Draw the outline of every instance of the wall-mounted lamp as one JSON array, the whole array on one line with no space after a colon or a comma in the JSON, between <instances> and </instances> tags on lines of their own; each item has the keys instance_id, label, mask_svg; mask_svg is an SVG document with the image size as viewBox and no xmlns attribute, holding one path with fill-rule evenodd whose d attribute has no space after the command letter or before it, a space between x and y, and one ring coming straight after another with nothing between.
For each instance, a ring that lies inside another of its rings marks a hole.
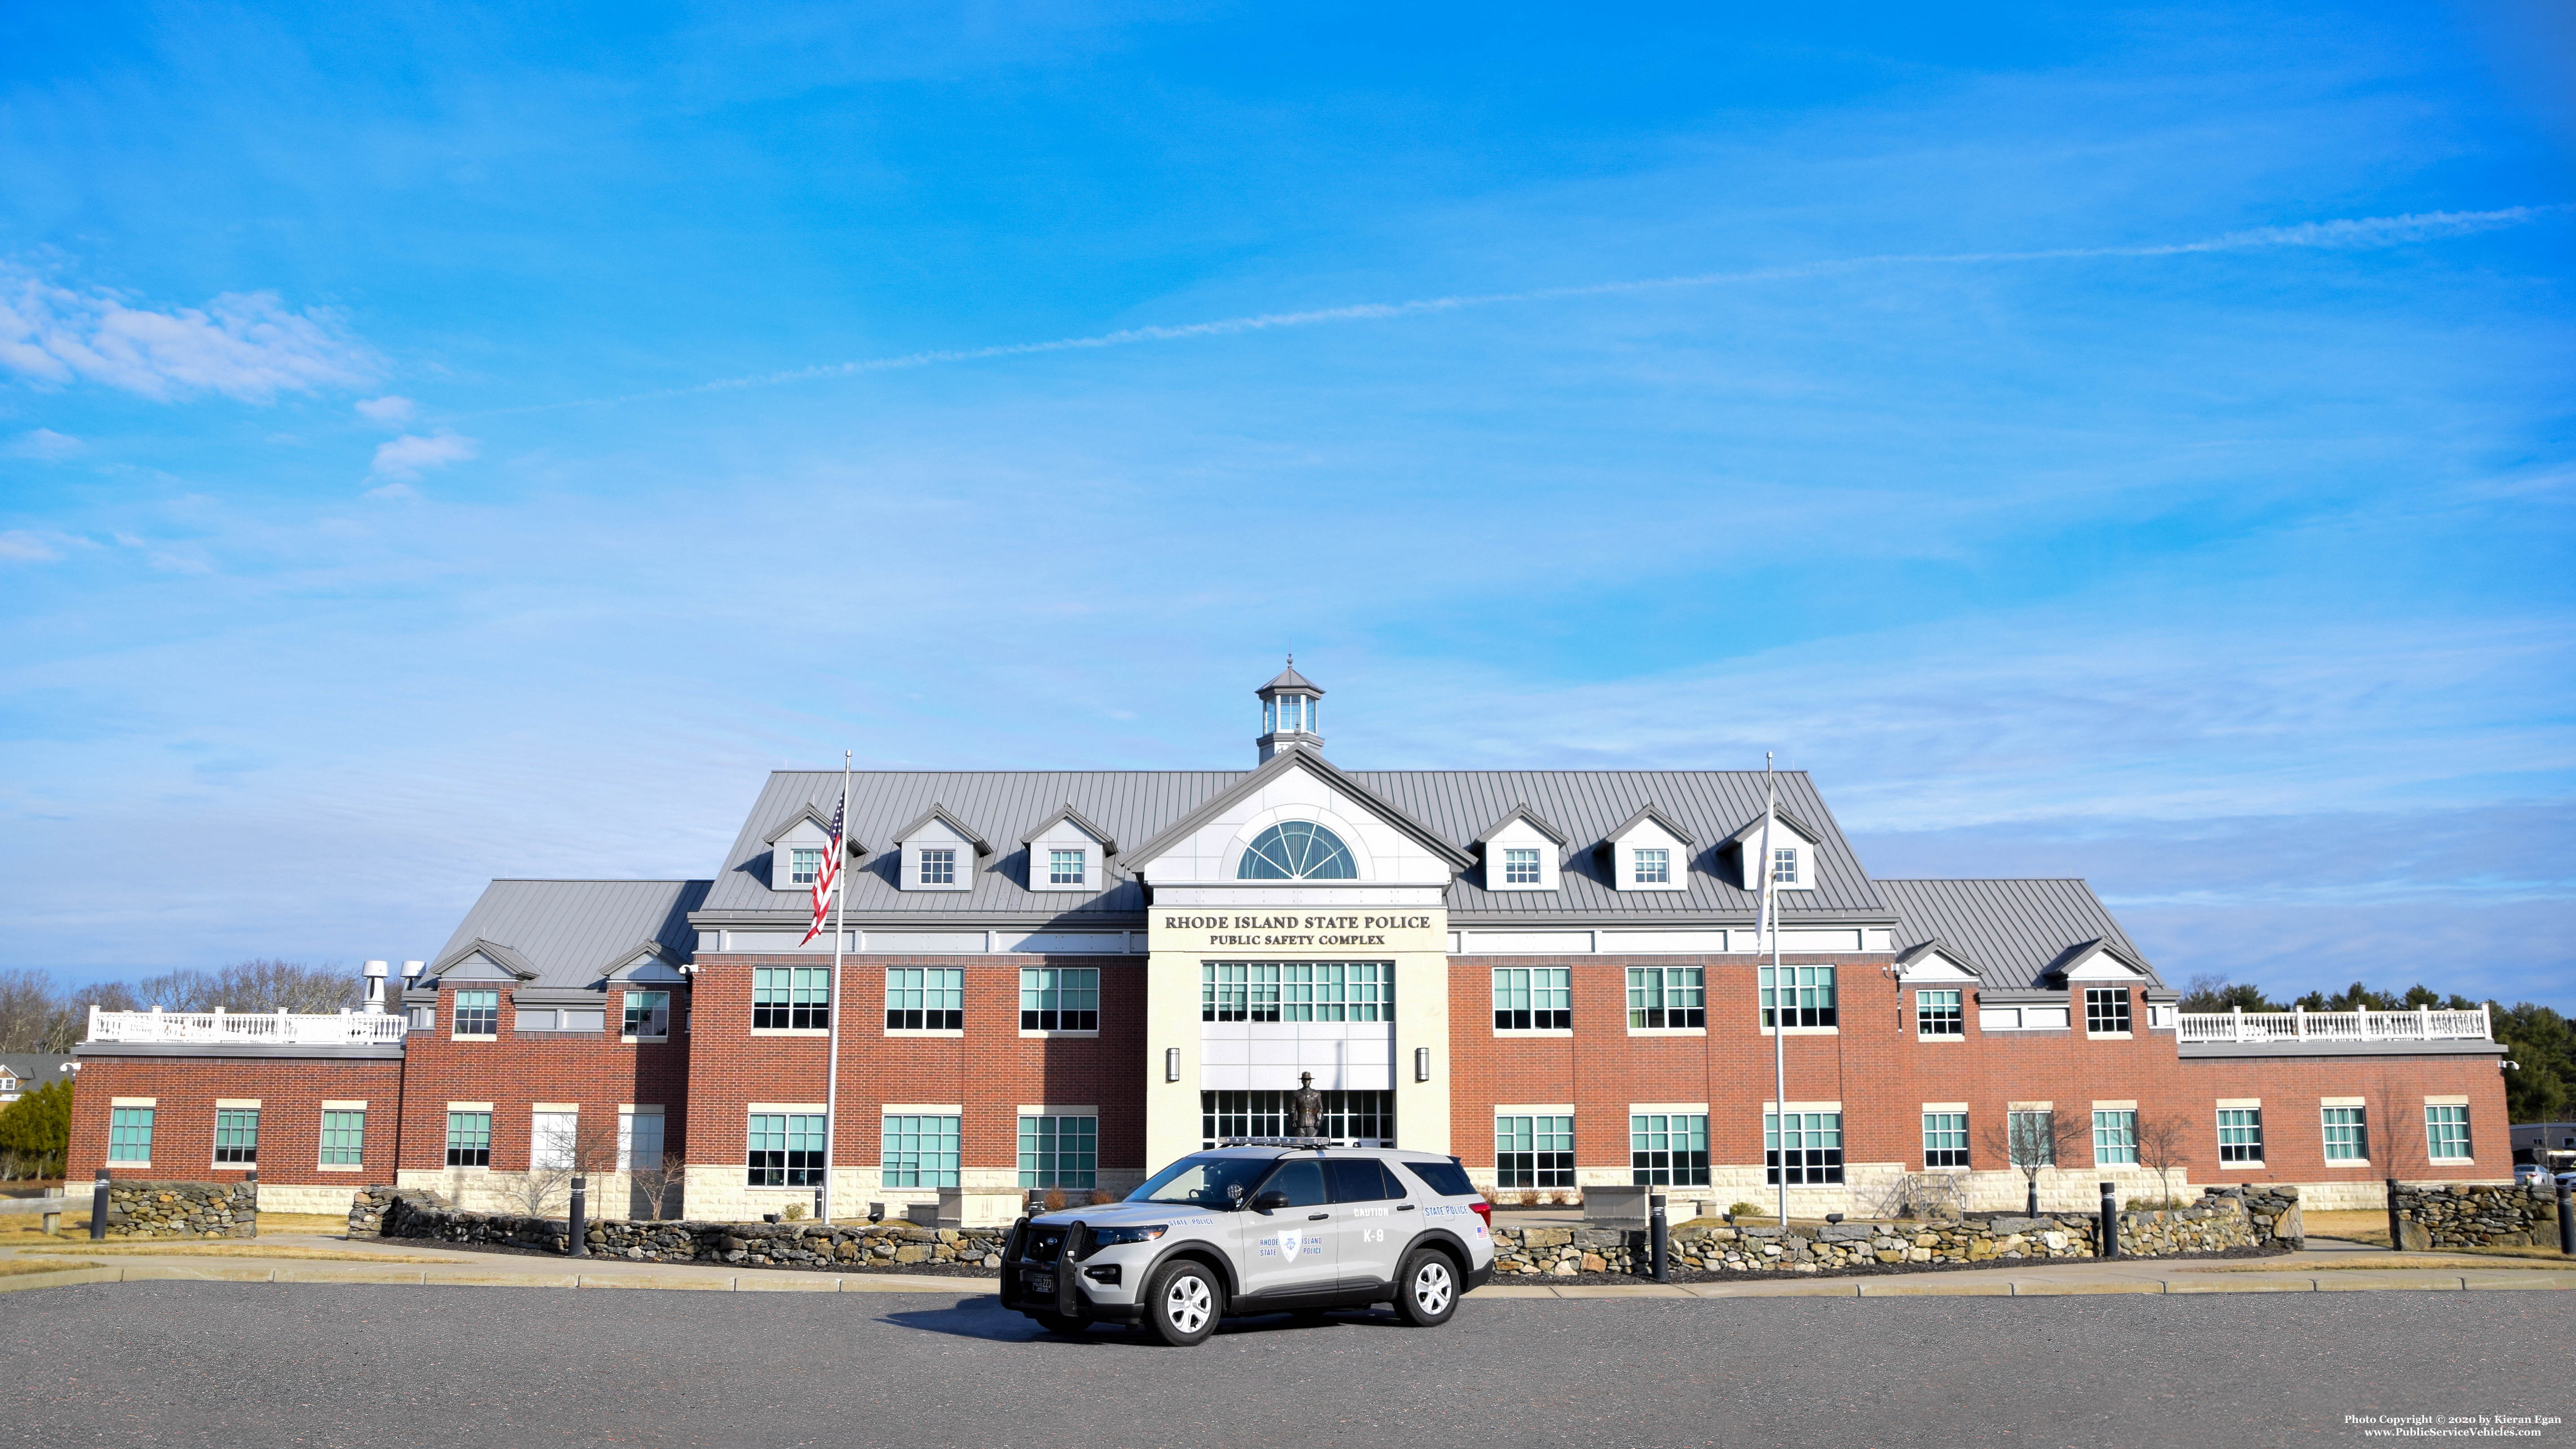
<instances>
[{"instance_id":1,"label":"wall-mounted lamp","mask_svg":"<svg viewBox=\"0 0 2576 1449\"><path fill-rule=\"evenodd\" d=\"M1165 1049L1165 1079L1167 1083L1176 1083L1180 1081L1180 1050L1176 1047Z\"/></svg>"},{"instance_id":2,"label":"wall-mounted lamp","mask_svg":"<svg viewBox=\"0 0 2576 1449\"><path fill-rule=\"evenodd\" d=\"M1415 1048L1414 1070L1416 1082L1428 1082L1430 1078L1430 1048L1425 1046Z\"/></svg>"}]
</instances>

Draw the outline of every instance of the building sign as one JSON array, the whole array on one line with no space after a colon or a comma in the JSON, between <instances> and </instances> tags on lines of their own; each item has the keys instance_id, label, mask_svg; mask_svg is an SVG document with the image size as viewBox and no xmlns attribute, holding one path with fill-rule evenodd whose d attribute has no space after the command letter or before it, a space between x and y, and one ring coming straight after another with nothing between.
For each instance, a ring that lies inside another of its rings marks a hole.
<instances>
[{"instance_id":1,"label":"building sign","mask_svg":"<svg viewBox=\"0 0 2576 1449\"><path fill-rule=\"evenodd\" d=\"M1150 921L1150 949L1156 952L1281 952L1326 954L1359 950L1375 952L1442 952L1446 950L1445 908L1401 908L1318 911L1199 909L1155 910Z\"/></svg>"}]
</instances>

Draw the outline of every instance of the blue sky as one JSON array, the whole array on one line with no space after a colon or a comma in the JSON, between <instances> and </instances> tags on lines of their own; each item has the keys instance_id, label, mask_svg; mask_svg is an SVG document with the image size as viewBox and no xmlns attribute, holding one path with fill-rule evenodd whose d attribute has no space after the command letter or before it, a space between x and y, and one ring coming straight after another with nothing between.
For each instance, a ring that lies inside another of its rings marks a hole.
<instances>
[{"instance_id":1,"label":"blue sky","mask_svg":"<svg viewBox=\"0 0 2576 1449\"><path fill-rule=\"evenodd\" d=\"M2085 875L2171 979L2218 971L2280 991L2410 982L2576 1008L2571 810L2571 257L2576 148L2569 22L2542 5L1989 10L1973 23L1890 5L1813 13L1215 6L441 8L22 6L0 12L0 616L0 961L87 979L266 954L319 961L430 955L489 876L704 874L771 767L1204 766L1249 763L1255 686L1288 647L1326 687L1329 751L1344 766L1758 767L1765 748L1814 773L1876 873Z\"/></svg>"}]
</instances>

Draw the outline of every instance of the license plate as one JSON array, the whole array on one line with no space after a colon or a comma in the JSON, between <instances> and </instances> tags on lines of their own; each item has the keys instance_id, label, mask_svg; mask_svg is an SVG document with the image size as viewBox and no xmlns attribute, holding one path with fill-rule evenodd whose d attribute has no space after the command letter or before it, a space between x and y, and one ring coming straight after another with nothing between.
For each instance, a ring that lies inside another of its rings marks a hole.
<instances>
[{"instance_id":1,"label":"license plate","mask_svg":"<svg viewBox=\"0 0 2576 1449\"><path fill-rule=\"evenodd\" d=\"M1023 1271L1023 1282L1027 1292L1052 1295L1056 1290L1056 1275L1050 1271Z\"/></svg>"}]
</instances>

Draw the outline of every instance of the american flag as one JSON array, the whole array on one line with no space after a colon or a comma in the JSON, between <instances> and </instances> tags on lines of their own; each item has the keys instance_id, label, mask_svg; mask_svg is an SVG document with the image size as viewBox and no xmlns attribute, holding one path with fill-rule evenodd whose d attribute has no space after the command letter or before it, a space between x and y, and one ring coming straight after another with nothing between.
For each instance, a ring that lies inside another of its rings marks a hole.
<instances>
[{"instance_id":1,"label":"american flag","mask_svg":"<svg viewBox=\"0 0 2576 1449\"><path fill-rule=\"evenodd\" d=\"M818 873L812 888L812 921L803 943L809 943L824 929L829 903L837 883L843 852L842 846L847 798L846 791L835 811L829 830L829 840L823 866Z\"/></svg>"}]
</instances>

